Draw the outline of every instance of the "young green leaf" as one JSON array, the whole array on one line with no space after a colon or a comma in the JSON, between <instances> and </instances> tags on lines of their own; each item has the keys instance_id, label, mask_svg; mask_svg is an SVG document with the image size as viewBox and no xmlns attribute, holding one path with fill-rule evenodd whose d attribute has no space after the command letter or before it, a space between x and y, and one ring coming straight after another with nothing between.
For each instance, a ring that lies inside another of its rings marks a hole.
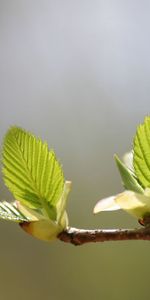
<instances>
[{"instance_id":1,"label":"young green leaf","mask_svg":"<svg viewBox=\"0 0 150 300\"><path fill-rule=\"evenodd\" d=\"M140 184L138 182L136 178L133 173L129 170L123 162L122 163L116 154L114 157L118 168L123 182L124 186L125 189L133 191L139 193L143 193L144 191Z\"/></svg>"},{"instance_id":2,"label":"young green leaf","mask_svg":"<svg viewBox=\"0 0 150 300\"><path fill-rule=\"evenodd\" d=\"M150 187L150 117L146 117L143 124L138 126L135 138L134 139L134 154L133 161L135 172L136 175L139 181L144 188Z\"/></svg>"},{"instance_id":3,"label":"young green leaf","mask_svg":"<svg viewBox=\"0 0 150 300\"><path fill-rule=\"evenodd\" d=\"M33 135L20 128L16 127L12 127L7 133L4 140L3 151L3 169L4 179L5 183L10 190L13 194L16 199L30 208L37 209L44 209L51 219L56 219L56 214L55 207L61 196L63 191L64 183L64 178L61 166L56 159L54 152L48 150L47 143L42 143L41 139L37 138Z\"/></svg>"},{"instance_id":4,"label":"young green leaf","mask_svg":"<svg viewBox=\"0 0 150 300\"><path fill-rule=\"evenodd\" d=\"M5 220L12 221L20 223L21 222L27 222L31 220L31 218L29 218L21 213L17 208L15 205L15 203L9 203L5 201L1 202L0 203L0 218Z\"/></svg>"}]
</instances>

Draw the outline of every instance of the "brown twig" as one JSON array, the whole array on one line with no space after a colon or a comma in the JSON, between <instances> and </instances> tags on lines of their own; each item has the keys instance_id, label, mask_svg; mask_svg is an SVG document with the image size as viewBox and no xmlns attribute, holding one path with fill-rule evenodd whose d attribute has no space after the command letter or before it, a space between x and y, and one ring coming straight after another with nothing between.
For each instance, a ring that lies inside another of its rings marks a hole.
<instances>
[{"instance_id":1,"label":"brown twig","mask_svg":"<svg viewBox=\"0 0 150 300\"><path fill-rule=\"evenodd\" d=\"M115 241L134 240L150 240L150 226L138 229L100 229L90 230L73 228L69 227L64 231L59 234L58 237L61 241L75 245L82 245L86 243L93 242Z\"/></svg>"}]
</instances>

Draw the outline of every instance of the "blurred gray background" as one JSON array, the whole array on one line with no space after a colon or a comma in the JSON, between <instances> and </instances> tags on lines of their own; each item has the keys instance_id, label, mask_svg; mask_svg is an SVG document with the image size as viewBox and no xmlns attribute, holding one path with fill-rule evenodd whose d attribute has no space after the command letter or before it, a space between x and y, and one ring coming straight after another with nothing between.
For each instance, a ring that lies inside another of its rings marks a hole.
<instances>
[{"instance_id":1,"label":"blurred gray background","mask_svg":"<svg viewBox=\"0 0 150 300\"><path fill-rule=\"evenodd\" d=\"M77 1L65 0L30 0L0 0L0 138L2 143L3 136L10 125L15 124L29 130L48 141L50 147L54 148L56 153L63 165L66 179L72 180L73 184L69 199L68 210L70 221L70 225L83 228L100 228L131 227L138 226L137 221L133 219L124 212L102 213L94 217L92 211L95 204L100 198L117 193L122 190L120 178L113 160L114 153L118 153L119 157L132 148L132 139L138 123L143 122L144 116L149 114L150 100L150 1L118 0ZM51 243L42 242L32 238L26 234L15 224L0 222L0 299L5 300L12 299L28 299L39 300L43 299L62 300L91 299L132 300L149 299L150 253L150 242L112 242L100 244L93 244L77 247L58 241ZM1 199L12 199L1 179Z\"/></svg>"}]
</instances>

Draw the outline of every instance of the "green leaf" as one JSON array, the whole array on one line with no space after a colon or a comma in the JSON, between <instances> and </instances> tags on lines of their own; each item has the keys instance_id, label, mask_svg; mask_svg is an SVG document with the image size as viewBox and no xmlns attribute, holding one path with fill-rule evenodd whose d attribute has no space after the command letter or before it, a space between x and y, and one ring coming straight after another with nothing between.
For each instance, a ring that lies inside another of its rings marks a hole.
<instances>
[{"instance_id":1,"label":"green leaf","mask_svg":"<svg viewBox=\"0 0 150 300\"><path fill-rule=\"evenodd\" d=\"M134 139L134 154L133 161L135 172L136 175L139 181L144 188L150 187L150 117L146 117L143 124L138 126L135 138Z\"/></svg>"},{"instance_id":2,"label":"green leaf","mask_svg":"<svg viewBox=\"0 0 150 300\"><path fill-rule=\"evenodd\" d=\"M16 222L21 223L19 222L23 222L27 221L26 222L30 221L30 218L29 218L21 213L16 207L14 203L9 203L5 201L1 202L0 203L0 218L3 219Z\"/></svg>"},{"instance_id":3,"label":"green leaf","mask_svg":"<svg viewBox=\"0 0 150 300\"><path fill-rule=\"evenodd\" d=\"M4 140L3 151L3 168L4 180L6 185L14 195L15 199L19 200L23 204L30 208L39 209L43 209L47 213L50 218L55 219L56 215L55 206L59 200L63 191L64 183L64 178L61 166L56 159L55 155L53 151L49 151L47 143L42 143L41 139L37 138L33 135L20 128L16 127L12 127L7 133Z\"/></svg>"},{"instance_id":4,"label":"green leaf","mask_svg":"<svg viewBox=\"0 0 150 300\"><path fill-rule=\"evenodd\" d=\"M144 191L140 184L138 182L136 178L133 173L129 170L123 162L122 163L116 154L114 157L118 168L122 179L123 183L125 189L133 191L139 193L143 193Z\"/></svg>"}]
</instances>

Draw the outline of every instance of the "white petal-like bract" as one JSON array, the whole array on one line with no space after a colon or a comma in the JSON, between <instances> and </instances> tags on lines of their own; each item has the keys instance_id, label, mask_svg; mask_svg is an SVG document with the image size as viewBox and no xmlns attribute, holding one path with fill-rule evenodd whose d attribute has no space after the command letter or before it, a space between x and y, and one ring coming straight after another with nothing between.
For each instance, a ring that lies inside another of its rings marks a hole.
<instances>
[{"instance_id":1,"label":"white petal-like bract","mask_svg":"<svg viewBox=\"0 0 150 300\"><path fill-rule=\"evenodd\" d=\"M145 214L150 213L150 197L144 196L146 195L136 193L132 191L125 191L117 196L115 199L115 201L120 207L121 208L129 213L134 216L138 218L140 218L144 217Z\"/></svg>"},{"instance_id":2,"label":"white petal-like bract","mask_svg":"<svg viewBox=\"0 0 150 300\"><path fill-rule=\"evenodd\" d=\"M125 153L122 159L124 164L125 164L127 168L131 170L133 172L134 172L133 163L133 151L131 151L126 153Z\"/></svg>"},{"instance_id":3,"label":"white petal-like bract","mask_svg":"<svg viewBox=\"0 0 150 300\"><path fill-rule=\"evenodd\" d=\"M112 196L107 198L106 198L99 201L97 203L94 208L94 212L93 210L94 214L95 214L99 212L106 211L110 211L119 210L120 208L120 207L115 201L116 196Z\"/></svg>"}]
</instances>

